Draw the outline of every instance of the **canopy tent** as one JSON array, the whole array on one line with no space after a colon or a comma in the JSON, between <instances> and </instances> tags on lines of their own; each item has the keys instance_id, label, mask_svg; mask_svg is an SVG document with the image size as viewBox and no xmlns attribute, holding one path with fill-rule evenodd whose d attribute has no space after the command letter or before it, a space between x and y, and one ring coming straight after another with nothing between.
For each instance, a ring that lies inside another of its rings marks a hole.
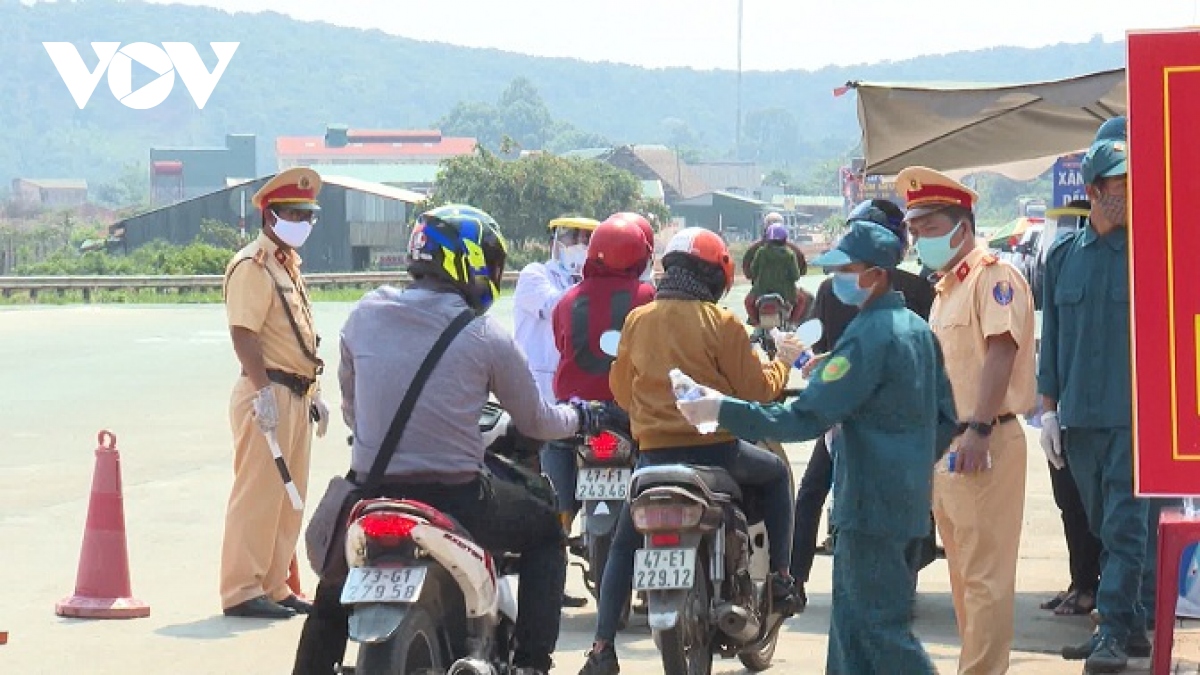
<instances>
[{"instance_id":1,"label":"canopy tent","mask_svg":"<svg viewBox=\"0 0 1200 675\"><path fill-rule=\"evenodd\" d=\"M984 168L1020 180L1036 177L1052 165L1057 157L1086 149L1103 121L1127 112L1127 88L1124 68L1059 80L1020 84L896 83L851 82L834 92L839 96L852 89L858 93L858 117L862 132L866 174L892 175L909 166L920 165L960 175Z\"/></svg>"},{"instance_id":2,"label":"canopy tent","mask_svg":"<svg viewBox=\"0 0 1200 675\"><path fill-rule=\"evenodd\" d=\"M1015 243L1028 230L1031 225L1040 224L1044 224L1044 219L1037 218L1019 217L1009 222L990 234L987 238L989 246L998 247Z\"/></svg>"}]
</instances>

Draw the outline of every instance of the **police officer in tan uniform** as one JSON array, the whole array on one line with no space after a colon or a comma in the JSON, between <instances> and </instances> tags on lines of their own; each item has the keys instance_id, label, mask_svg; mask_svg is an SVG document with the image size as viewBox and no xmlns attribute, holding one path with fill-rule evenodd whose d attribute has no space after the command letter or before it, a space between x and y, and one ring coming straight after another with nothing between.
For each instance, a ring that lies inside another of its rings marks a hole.
<instances>
[{"instance_id":1,"label":"police officer in tan uniform","mask_svg":"<svg viewBox=\"0 0 1200 675\"><path fill-rule=\"evenodd\" d=\"M286 583L301 528L302 512L292 506L268 442L268 434L275 434L288 470L303 497L308 479L312 423L316 421L318 437L324 435L329 411L320 398L317 382L323 368L310 304L300 272L301 259L295 250L304 244L316 220L321 179L315 171L297 167L278 174L253 196L253 206L262 212L263 226L260 236L232 257L225 274L225 301L232 342L242 369L230 401L230 422L234 437L234 482L227 509L221 565L221 597L226 616L284 619L311 610L311 605L295 596Z\"/></svg>"},{"instance_id":2,"label":"police officer in tan uniform","mask_svg":"<svg viewBox=\"0 0 1200 675\"><path fill-rule=\"evenodd\" d=\"M999 260L976 242L973 207L979 195L939 172L916 166L897 175L897 185L906 195L906 217L923 264L942 273L929 321L942 346L960 423L959 434L934 474L933 511L945 548L959 633L963 644L957 672L972 675L999 675L1007 672L1014 631L1015 576L1023 514L1026 476L1026 437L1016 415L1032 409L1035 395L1035 319L1033 301L1027 282L1011 264Z\"/></svg>"}]
</instances>

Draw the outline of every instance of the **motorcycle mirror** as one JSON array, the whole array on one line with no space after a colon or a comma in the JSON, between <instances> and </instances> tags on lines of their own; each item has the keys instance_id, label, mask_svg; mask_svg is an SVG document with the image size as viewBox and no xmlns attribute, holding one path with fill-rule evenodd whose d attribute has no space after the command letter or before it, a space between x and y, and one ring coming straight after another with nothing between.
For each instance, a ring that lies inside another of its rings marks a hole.
<instances>
[{"instance_id":1,"label":"motorcycle mirror","mask_svg":"<svg viewBox=\"0 0 1200 675\"><path fill-rule=\"evenodd\" d=\"M794 334L802 343L810 347L822 338L823 332L823 325L820 319L814 318L801 324L796 330Z\"/></svg>"},{"instance_id":2,"label":"motorcycle mirror","mask_svg":"<svg viewBox=\"0 0 1200 675\"><path fill-rule=\"evenodd\" d=\"M599 340L599 344L601 351L610 356L617 357L617 348L620 340L621 332L616 330L608 330L601 334Z\"/></svg>"}]
</instances>

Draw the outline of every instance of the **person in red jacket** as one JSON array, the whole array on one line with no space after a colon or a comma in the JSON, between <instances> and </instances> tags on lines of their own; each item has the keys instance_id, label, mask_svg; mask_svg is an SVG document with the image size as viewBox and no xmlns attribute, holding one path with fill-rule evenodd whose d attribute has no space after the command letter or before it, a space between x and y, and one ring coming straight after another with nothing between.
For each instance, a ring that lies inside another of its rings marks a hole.
<instances>
[{"instance_id":1,"label":"person in red jacket","mask_svg":"<svg viewBox=\"0 0 1200 675\"><path fill-rule=\"evenodd\" d=\"M555 396L560 402L576 398L591 401L610 401L614 398L609 385L609 370L614 359L599 348L600 336L606 331L622 329L627 314L635 308L654 301L655 288L641 280L647 266L651 265L653 249L643 234L650 226L641 215L630 213L616 213L600 224L592 234L583 271L583 281L566 292L553 311L552 318L553 331L560 358L553 382ZM556 490L560 516L564 529L569 529L578 507L574 495L577 471L574 443L568 442L549 442L541 452L541 470L549 477Z\"/></svg>"}]
</instances>

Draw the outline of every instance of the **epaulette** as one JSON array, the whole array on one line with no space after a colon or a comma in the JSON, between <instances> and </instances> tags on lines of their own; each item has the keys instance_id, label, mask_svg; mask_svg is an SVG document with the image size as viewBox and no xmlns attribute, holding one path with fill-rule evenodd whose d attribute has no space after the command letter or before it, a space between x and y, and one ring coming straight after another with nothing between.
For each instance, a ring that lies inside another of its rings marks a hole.
<instances>
[{"instance_id":1,"label":"epaulette","mask_svg":"<svg viewBox=\"0 0 1200 675\"><path fill-rule=\"evenodd\" d=\"M995 264L999 261L998 257L992 254L986 254L981 260L981 265L986 266L990 266Z\"/></svg>"},{"instance_id":2,"label":"epaulette","mask_svg":"<svg viewBox=\"0 0 1200 675\"><path fill-rule=\"evenodd\" d=\"M268 257L268 253L265 249L260 247L257 250L252 258L256 264L261 266L265 266L267 262Z\"/></svg>"}]
</instances>

